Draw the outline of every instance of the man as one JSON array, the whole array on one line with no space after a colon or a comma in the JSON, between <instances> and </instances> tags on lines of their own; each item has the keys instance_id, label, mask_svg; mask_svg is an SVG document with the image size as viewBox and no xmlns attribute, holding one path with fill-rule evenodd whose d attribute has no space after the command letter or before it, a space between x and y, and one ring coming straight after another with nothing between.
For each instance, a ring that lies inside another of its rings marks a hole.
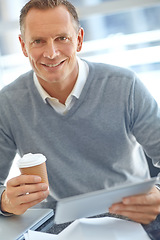
<instances>
[{"instance_id":1,"label":"man","mask_svg":"<svg viewBox=\"0 0 160 240\"><path fill-rule=\"evenodd\" d=\"M128 70L108 65L83 61L76 56L82 47L84 32L80 26L77 14L74 8L69 2L60 0L31 0L24 7L21 12L20 20L21 34L19 38L24 55L29 58L33 70L21 76L14 82L2 90L0 94L0 145L1 165L0 176L2 185L7 175L17 150L21 156L27 153L43 153L47 158L47 165L50 187L50 196L56 195L61 198L104 188L104 183L109 187L114 185L132 182L142 179L149 178L149 172L142 148L152 158L155 163L160 163L160 112L156 103L134 73ZM49 193L47 185L40 183L40 177L22 175L9 180L6 187L1 186L1 212L5 215L10 213L21 214L47 197ZM110 208L110 212L123 215L137 222L146 224L154 220L160 212L160 193L155 187L147 194L125 198L123 202L115 204Z\"/></svg>"}]
</instances>

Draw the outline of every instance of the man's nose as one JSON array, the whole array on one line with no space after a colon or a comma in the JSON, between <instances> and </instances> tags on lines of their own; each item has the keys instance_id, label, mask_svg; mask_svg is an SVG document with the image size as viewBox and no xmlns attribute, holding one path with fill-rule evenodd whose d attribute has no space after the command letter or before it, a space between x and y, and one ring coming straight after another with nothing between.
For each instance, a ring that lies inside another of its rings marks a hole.
<instances>
[{"instance_id":1,"label":"man's nose","mask_svg":"<svg viewBox=\"0 0 160 240\"><path fill-rule=\"evenodd\" d=\"M51 41L48 41L45 47L45 49L43 55L45 58L53 59L54 57L58 55L58 51L56 46L53 41L54 40L49 40Z\"/></svg>"}]
</instances>

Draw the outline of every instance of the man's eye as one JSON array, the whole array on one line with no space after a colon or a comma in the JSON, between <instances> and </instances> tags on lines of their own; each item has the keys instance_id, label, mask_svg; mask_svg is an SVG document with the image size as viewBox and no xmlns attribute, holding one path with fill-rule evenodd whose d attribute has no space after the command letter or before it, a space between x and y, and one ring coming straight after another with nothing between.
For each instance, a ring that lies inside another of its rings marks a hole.
<instances>
[{"instance_id":1,"label":"man's eye","mask_svg":"<svg viewBox=\"0 0 160 240\"><path fill-rule=\"evenodd\" d=\"M45 44L45 40L41 39L36 39L32 41L32 46L36 47L40 47L43 46L44 42Z\"/></svg>"},{"instance_id":2,"label":"man's eye","mask_svg":"<svg viewBox=\"0 0 160 240\"><path fill-rule=\"evenodd\" d=\"M66 41L67 39L67 37L62 37L64 36L58 38L60 39L58 40L62 41Z\"/></svg>"},{"instance_id":3,"label":"man's eye","mask_svg":"<svg viewBox=\"0 0 160 240\"><path fill-rule=\"evenodd\" d=\"M34 44L40 44L41 42L41 40L39 39L35 40L34 39Z\"/></svg>"}]
</instances>

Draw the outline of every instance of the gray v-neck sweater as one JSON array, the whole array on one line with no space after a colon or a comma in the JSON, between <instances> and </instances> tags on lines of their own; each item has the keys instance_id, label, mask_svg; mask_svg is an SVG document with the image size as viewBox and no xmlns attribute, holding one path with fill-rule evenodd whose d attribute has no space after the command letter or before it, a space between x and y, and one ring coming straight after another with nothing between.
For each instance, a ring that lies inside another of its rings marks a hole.
<instances>
[{"instance_id":1,"label":"gray v-neck sweater","mask_svg":"<svg viewBox=\"0 0 160 240\"><path fill-rule=\"evenodd\" d=\"M95 190L102 189L105 185L109 187L126 181L132 182L149 177L148 167L140 144L145 150L156 162L160 161L160 112L155 101L134 73L126 69L108 65L88 62L89 66L89 75L80 97L66 115L60 115L48 104L44 103L35 86L33 80L33 72L31 71L21 76L11 84L4 88L0 93L0 179L2 184L8 173L9 168L17 150L21 156L27 153L43 153L47 158L47 166L51 192L54 191L59 197L63 197Z\"/></svg>"}]
</instances>

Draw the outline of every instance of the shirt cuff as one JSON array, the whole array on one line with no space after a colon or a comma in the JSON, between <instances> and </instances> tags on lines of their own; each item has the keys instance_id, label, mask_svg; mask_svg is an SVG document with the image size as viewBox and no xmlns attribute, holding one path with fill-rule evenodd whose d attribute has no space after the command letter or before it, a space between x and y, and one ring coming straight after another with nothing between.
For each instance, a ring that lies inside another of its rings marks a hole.
<instances>
[{"instance_id":1,"label":"shirt cuff","mask_svg":"<svg viewBox=\"0 0 160 240\"><path fill-rule=\"evenodd\" d=\"M10 216L14 215L11 213L3 212L1 209L1 200L2 194L6 188L5 186L0 186L0 215L6 216Z\"/></svg>"}]
</instances>

